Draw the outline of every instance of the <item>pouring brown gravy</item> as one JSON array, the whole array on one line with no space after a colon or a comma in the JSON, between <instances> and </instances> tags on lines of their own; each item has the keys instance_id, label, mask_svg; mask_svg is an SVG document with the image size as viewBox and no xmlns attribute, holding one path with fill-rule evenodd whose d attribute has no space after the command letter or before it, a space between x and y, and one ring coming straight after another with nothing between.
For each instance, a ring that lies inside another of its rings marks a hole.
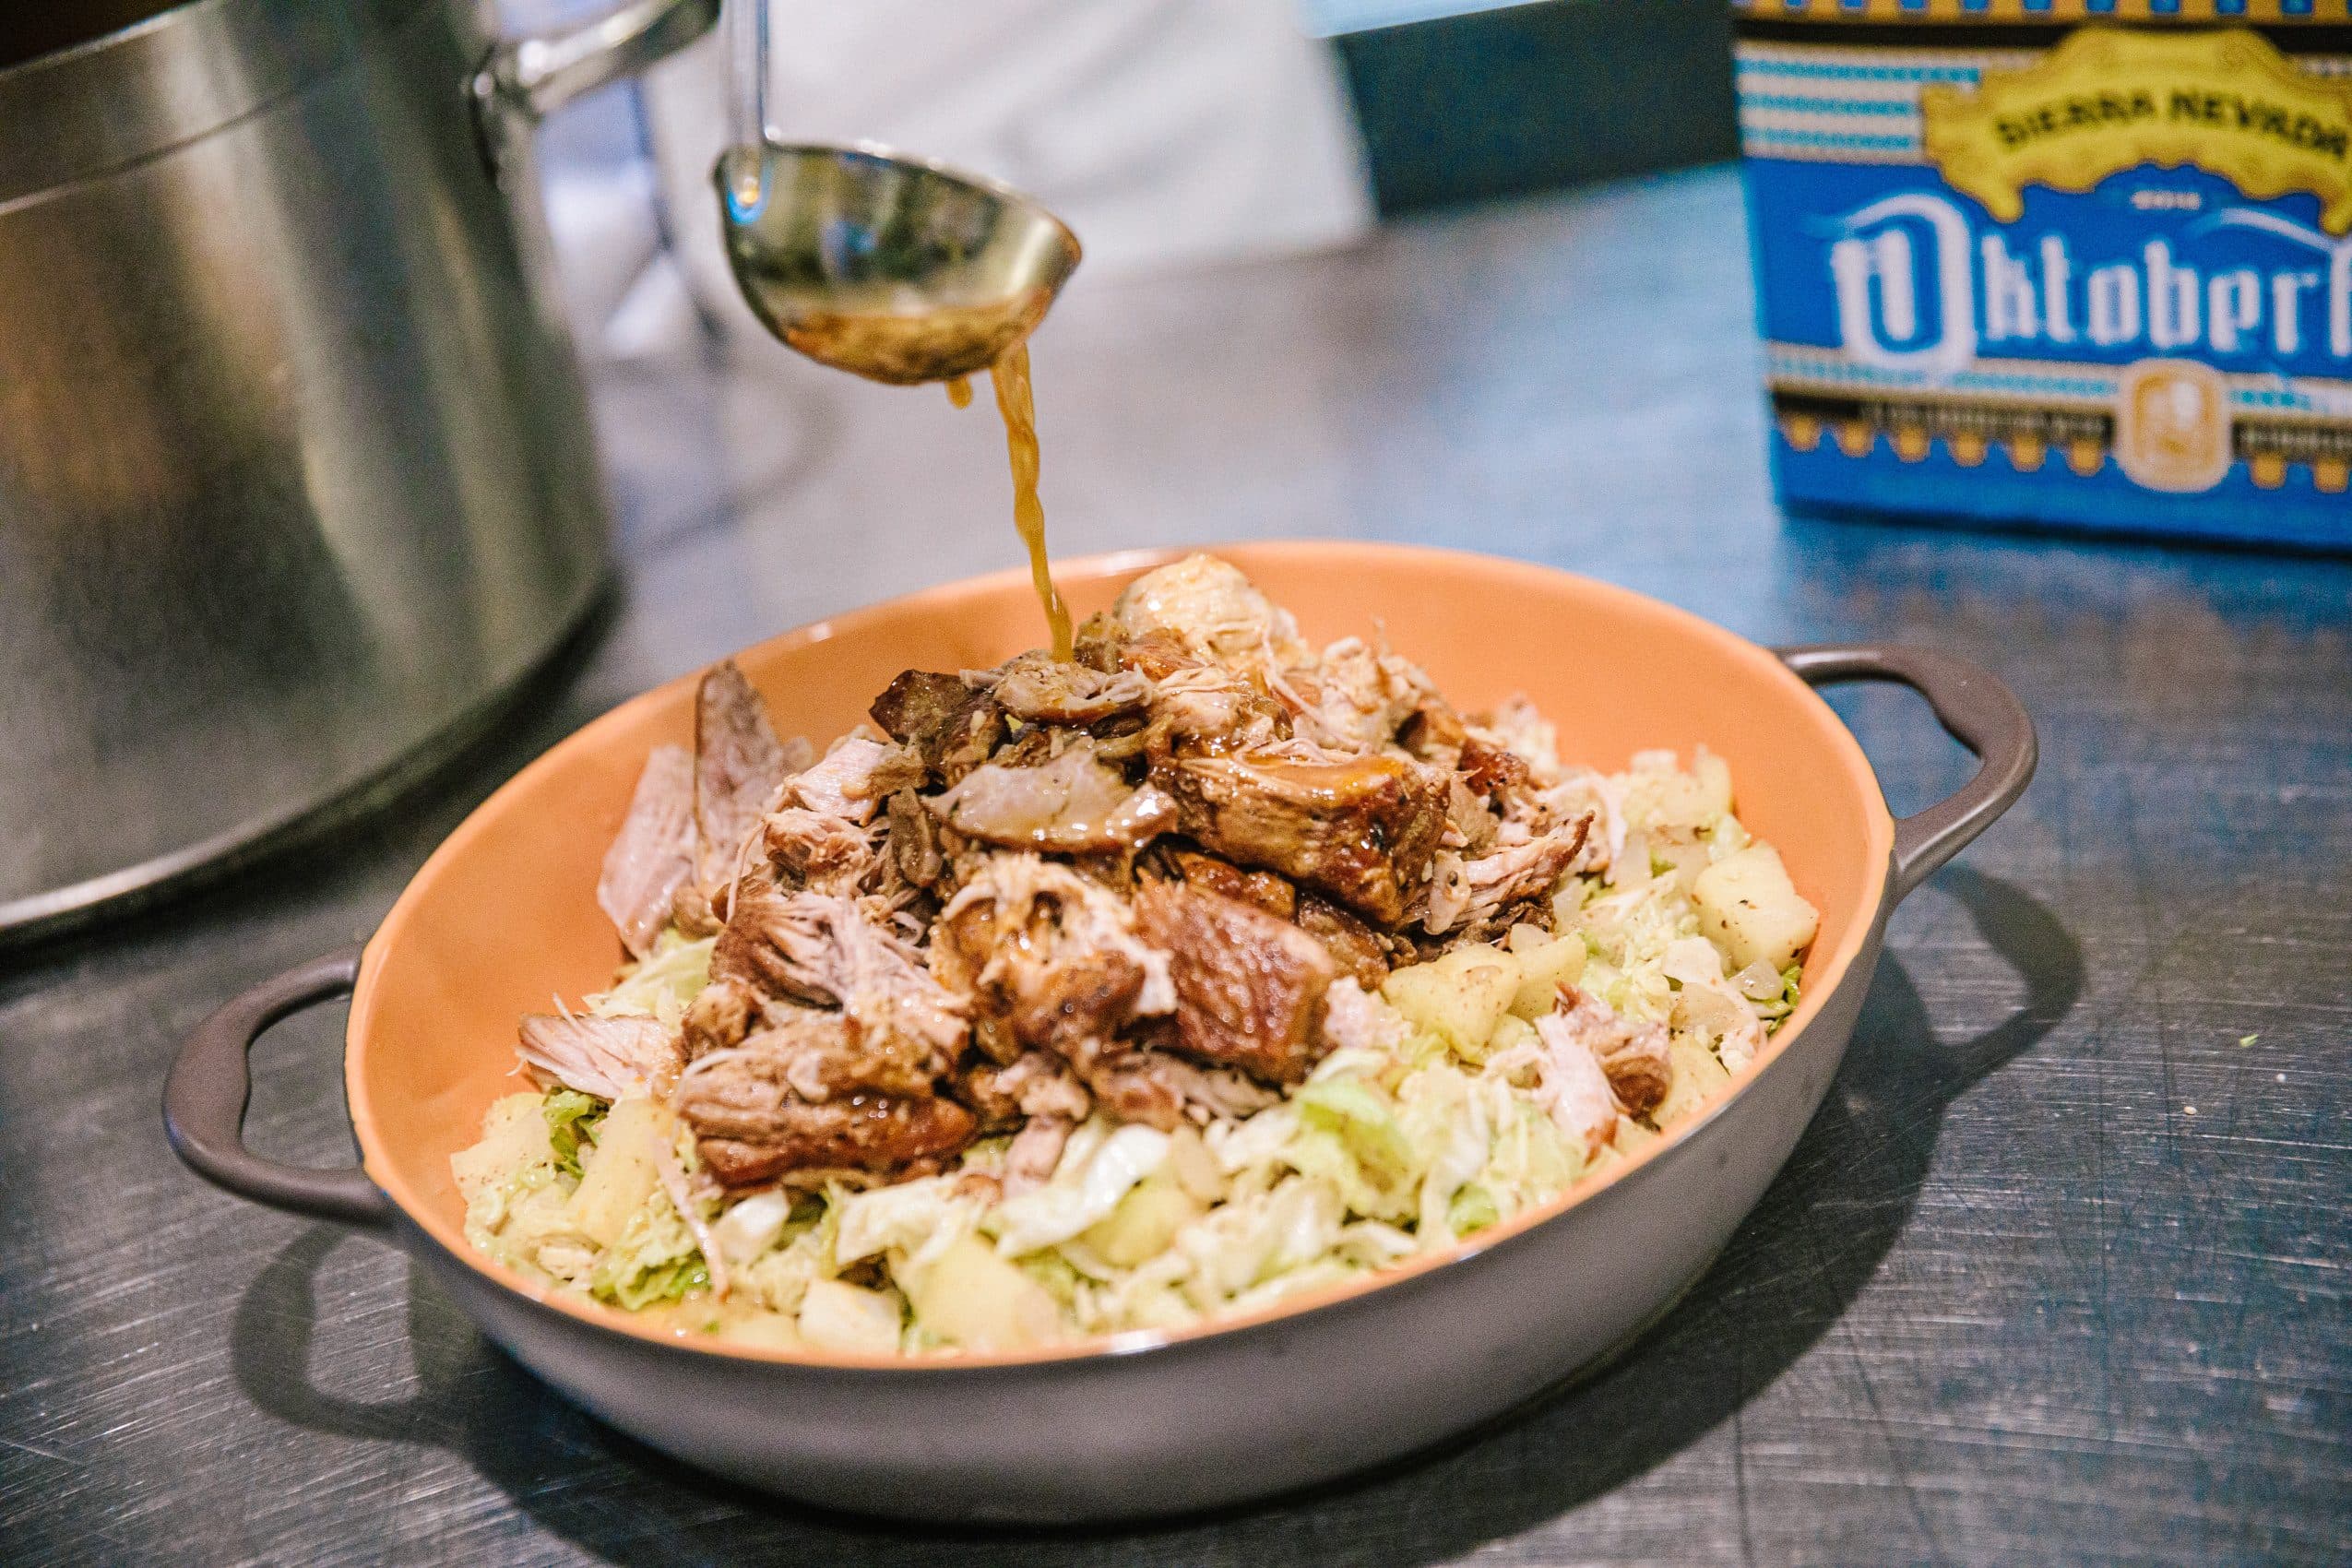
<instances>
[{"instance_id":1,"label":"pouring brown gravy","mask_svg":"<svg viewBox=\"0 0 2352 1568\"><path fill-rule=\"evenodd\" d=\"M990 376L1005 432L1013 482L1015 523L1027 550L1034 586L1050 627L1054 659L1066 662L1073 657L1073 632L1068 608L1051 577L1044 529L1044 515L1038 490L1039 458L1028 349L1025 340L1005 352L990 369ZM950 402L959 409L968 407L973 397L968 377L956 377L945 383Z\"/></svg>"}]
</instances>

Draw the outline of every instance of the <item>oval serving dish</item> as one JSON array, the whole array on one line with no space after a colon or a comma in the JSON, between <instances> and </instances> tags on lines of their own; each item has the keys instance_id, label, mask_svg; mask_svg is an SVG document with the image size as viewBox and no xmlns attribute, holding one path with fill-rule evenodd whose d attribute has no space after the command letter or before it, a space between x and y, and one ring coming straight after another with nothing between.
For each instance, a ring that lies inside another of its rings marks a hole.
<instances>
[{"instance_id":1,"label":"oval serving dish","mask_svg":"<svg viewBox=\"0 0 2352 1568\"><path fill-rule=\"evenodd\" d=\"M1625 1341L1703 1273L1788 1156L1839 1064L1895 903L2014 802L2035 766L2035 732L2014 696L1973 665L1919 649L1862 647L1767 650L1662 602L1549 568L1425 548L1284 542L1219 549L1319 642L1384 624L1389 638L1470 710L1524 690L1559 727L1562 755L1611 769L1643 748L1706 746L1729 761L1742 822L1774 846L1821 917L1797 1011L1716 1104L1645 1151L1544 1205L1378 1276L1172 1332L1131 1333L1017 1353L869 1357L718 1344L527 1279L468 1245L449 1156L474 1141L490 1101L512 1089L517 1017L609 980L618 944L593 896L600 864L650 747L692 741L694 676L638 696L563 742L492 796L428 861L363 950L329 956L258 985L220 1010L185 1045L166 1093L167 1131L190 1167L242 1196L381 1232L417 1256L487 1334L562 1392L646 1443L736 1480L838 1508L928 1519L1061 1522L1174 1513L1273 1494L1394 1459L1503 1412ZM1009 572L916 594L778 636L736 657L787 732L829 740L862 719L865 701L904 668L987 668L1034 643L1038 610L1025 573ZM248 1046L277 1017L349 990L346 1083L362 1169L310 1171L261 1159L240 1143ZM1959 793L1914 817L1892 819L1860 747L1811 685L1848 679L1914 686L1984 765ZM1063 564L1056 574L1079 616L1108 604L1125 582L1181 552L1153 551Z\"/></svg>"}]
</instances>

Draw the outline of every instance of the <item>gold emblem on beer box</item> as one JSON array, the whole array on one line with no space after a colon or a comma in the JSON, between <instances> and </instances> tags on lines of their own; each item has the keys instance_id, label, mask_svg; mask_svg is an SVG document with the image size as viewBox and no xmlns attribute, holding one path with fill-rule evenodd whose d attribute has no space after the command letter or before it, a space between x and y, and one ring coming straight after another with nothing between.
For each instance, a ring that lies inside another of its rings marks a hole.
<instances>
[{"instance_id":1,"label":"gold emblem on beer box","mask_svg":"<svg viewBox=\"0 0 2352 1568\"><path fill-rule=\"evenodd\" d=\"M2115 456L2127 476L2144 488L2170 493L2196 493L2210 489L2227 476L2233 457L2227 386L2222 374L2209 365L2184 360L2155 359L2137 362L2121 371L2117 392Z\"/></svg>"},{"instance_id":2,"label":"gold emblem on beer box","mask_svg":"<svg viewBox=\"0 0 2352 1568\"><path fill-rule=\"evenodd\" d=\"M2260 34L2240 30L2173 34L2089 27L2074 31L2033 65L2014 71L1987 70L1975 92L1932 85L1921 93L1924 148L1952 186L1975 197L2001 222L2022 216L2024 186L2037 183L2059 191L2085 193L2115 172L2145 164L2198 167L2229 180L2251 200L2309 191L2322 200L2322 227L2338 236L2352 231L2352 86L2305 74Z\"/></svg>"}]
</instances>

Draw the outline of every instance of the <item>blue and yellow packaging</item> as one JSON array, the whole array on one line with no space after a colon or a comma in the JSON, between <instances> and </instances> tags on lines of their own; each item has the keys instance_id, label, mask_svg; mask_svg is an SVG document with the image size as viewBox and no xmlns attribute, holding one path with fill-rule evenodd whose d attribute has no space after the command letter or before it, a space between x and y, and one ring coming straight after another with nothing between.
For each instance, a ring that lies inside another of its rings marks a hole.
<instances>
[{"instance_id":1,"label":"blue and yellow packaging","mask_svg":"<svg viewBox=\"0 0 2352 1568\"><path fill-rule=\"evenodd\" d=\"M1739 101L1780 496L1795 509L1861 509L2352 549L2352 21L2345 0L1742 0L1737 5Z\"/></svg>"}]
</instances>

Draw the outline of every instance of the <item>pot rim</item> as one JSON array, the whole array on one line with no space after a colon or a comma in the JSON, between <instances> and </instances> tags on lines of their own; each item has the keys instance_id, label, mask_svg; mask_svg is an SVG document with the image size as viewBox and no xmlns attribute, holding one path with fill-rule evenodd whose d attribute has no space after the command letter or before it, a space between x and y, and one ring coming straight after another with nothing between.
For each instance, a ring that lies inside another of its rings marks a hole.
<instances>
[{"instance_id":1,"label":"pot rim","mask_svg":"<svg viewBox=\"0 0 2352 1568\"><path fill-rule=\"evenodd\" d=\"M223 130L349 66L375 36L396 30L433 8L426 0L184 0L108 32L0 68L0 125L42 125L47 135L0 141L0 207L111 174Z\"/></svg>"},{"instance_id":2,"label":"pot rim","mask_svg":"<svg viewBox=\"0 0 2352 1568\"><path fill-rule=\"evenodd\" d=\"M1638 614L1660 618L1824 710L1835 759L1869 781L1868 882L1838 947L1819 962L1794 1013L1706 1110L1606 1170L1588 1173L1553 1198L1453 1243L1361 1277L1300 1292L1247 1313L1215 1316L1175 1327L1099 1334L1022 1350L860 1354L743 1344L659 1323L529 1278L474 1246L399 1175L382 1141L362 1067L373 1022L376 980L417 912L421 889L489 827L496 806L564 754L594 747L645 710L678 700L699 678L695 670L633 697L557 742L476 807L423 863L365 945L346 1028L345 1093L364 1170L414 1229L476 1273L516 1295L587 1325L649 1345L810 1371L916 1374L1048 1366L1170 1349L1297 1317L1435 1275L1546 1226L1698 1136L1758 1079L1783 1061L1806 1027L1844 986L1869 979L1855 967L1879 929L1891 885L1895 824L1860 743L1821 696L1770 650L1693 612L1633 590L1557 568L1462 550L1383 542L1324 540L1222 543L1111 552L1061 563L1061 571L1095 579L1134 575L1194 552L1213 553L1244 569L1274 557L1338 563L1371 555L1424 561L1440 569L1475 564L1481 570L1572 579L1582 590ZM964 595L1027 584L1026 566L947 582L794 628L754 647L803 647L882 618L939 609Z\"/></svg>"}]
</instances>

